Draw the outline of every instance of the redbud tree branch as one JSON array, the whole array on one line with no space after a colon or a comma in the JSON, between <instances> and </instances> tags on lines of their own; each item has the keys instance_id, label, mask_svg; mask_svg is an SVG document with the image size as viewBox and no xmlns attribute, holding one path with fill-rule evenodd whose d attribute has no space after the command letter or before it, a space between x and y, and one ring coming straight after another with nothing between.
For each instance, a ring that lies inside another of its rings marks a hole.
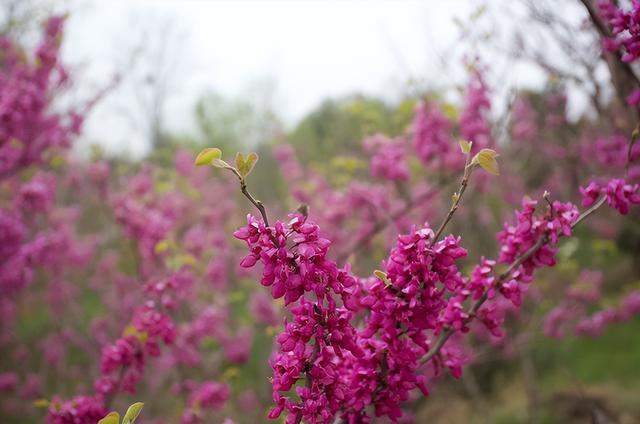
<instances>
[{"instance_id":1,"label":"redbud tree branch","mask_svg":"<svg viewBox=\"0 0 640 424\"><path fill-rule=\"evenodd\" d=\"M246 183L245 177L236 169L232 167L226 168L235 174L239 181L242 194L258 209L261 215L266 226L269 227L269 223L268 218L265 207L261 201L256 199L248 190Z\"/></svg>"},{"instance_id":2,"label":"redbud tree branch","mask_svg":"<svg viewBox=\"0 0 640 424\"><path fill-rule=\"evenodd\" d=\"M264 205L261 201L256 199L248 190L244 179L241 179L240 182L241 191L246 198L258 209L261 215L266 226L270 227L267 214L266 209Z\"/></svg>"},{"instance_id":3,"label":"redbud tree branch","mask_svg":"<svg viewBox=\"0 0 640 424\"><path fill-rule=\"evenodd\" d=\"M614 60L612 62L606 61L613 78L613 81L616 93L623 107L628 108L626 97L631 89L640 85L640 78L636 74L630 64L626 62L622 59L622 55L620 51L616 50L613 55ZM601 18L592 0L580 0L587 12L592 23L600 35L603 39L612 38L613 36L607 25ZM636 116L640 117L640 108L632 108ZM620 81L616 76L619 72L627 81Z\"/></svg>"},{"instance_id":4,"label":"redbud tree branch","mask_svg":"<svg viewBox=\"0 0 640 424\"><path fill-rule=\"evenodd\" d=\"M266 209L263 203L252 195L248 190L245 179L234 167L229 169L238 177L242 194L258 209L266 226L270 227L266 210ZM312 387L313 381L312 377L310 373L310 369L307 369L303 371L305 375L305 386L310 389ZM313 365L317 356L319 349L319 342L316 340L313 357L308 364L309 368ZM302 421L302 409L300 409L295 418L295 424L300 424ZM271 235L271 239L276 247L280 244L272 233Z\"/></svg>"},{"instance_id":5,"label":"redbud tree branch","mask_svg":"<svg viewBox=\"0 0 640 424\"><path fill-rule=\"evenodd\" d=\"M497 278L494 284L495 288L499 289L515 269L521 266L524 262L530 258L542 247L549 242L549 238L546 232L537 240L535 244L513 261L506 270L501 273ZM452 328L447 328L442 332L434 345L425 356L421 358L420 363L423 364L437 356L447 341L455 332ZM470 308L467 312L468 316L464 323L467 324L473 320L481 306L488 300L488 296L489 290L485 290L483 294ZM606 196L602 196L596 203L582 213L570 227L574 228L604 204L606 200Z\"/></svg>"},{"instance_id":6,"label":"redbud tree branch","mask_svg":"<svg viewBox=\"0 0 640 424\"><path fill-rule=\"evenodd\" d=\"M468 182L474 167L469 161L470 156L471 155L467 154L467 159L465 165L464 173L458 191L453 195L453 199L452 204L444 220L440 226L437 230L433 239L432 243L436 243L442 234L447 225L450 221L458 208L459 204L464 193L468 185Z\"/></svg>"},{"instance_id":7,"label":"redbud tree branch","mask_svg":"<svg viewBox=\"0 0 640 424\"><path fill-rule=\"evenodd\" d=\"M227 168L232 171L236 176L239 179L240 187L242 194L257 208L261 215L264 223L266 227L270 227L268 217L265 206L261 201L257 199L249 192L247 187L245 178L233 167ZM274 235L270 233L270 237L276 247L278 247L279 244L277 240Z\"/></svg>"}]
</instances>

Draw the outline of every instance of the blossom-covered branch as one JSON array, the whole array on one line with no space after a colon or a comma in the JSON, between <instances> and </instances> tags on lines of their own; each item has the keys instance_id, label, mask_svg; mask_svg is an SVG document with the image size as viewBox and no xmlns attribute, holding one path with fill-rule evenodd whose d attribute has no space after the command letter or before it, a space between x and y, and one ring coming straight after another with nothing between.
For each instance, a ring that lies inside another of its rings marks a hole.
<instances>
[{"instance_id":1,"label":"blossom-covered branch","mask_svg":"<svg viewBox=\"0 0 640 424\"><path fill-rule=\"evenodd\" d=\"M535 244L511 263L506 270L501 273L495 280L495 282L490 289L485 290L481 297L473 303L466 314L468 317L465 321L465 325L469 324L476 316L478 311L481 307L489 298L490 290L500 290L502 284L511 276L512 272L521 266L524 262L528 260L542 247L549 242L549 235L546 233L539 237ZM450 337L454 334L455 330L450 327L443 331L434 345L425 356L421 359L421 363L426 363L438 355L440 351ZM607 200L606 196L602 196L597 202L578 216L571 226L573 228L597 210Z\"/></svg>"}]
</instances>

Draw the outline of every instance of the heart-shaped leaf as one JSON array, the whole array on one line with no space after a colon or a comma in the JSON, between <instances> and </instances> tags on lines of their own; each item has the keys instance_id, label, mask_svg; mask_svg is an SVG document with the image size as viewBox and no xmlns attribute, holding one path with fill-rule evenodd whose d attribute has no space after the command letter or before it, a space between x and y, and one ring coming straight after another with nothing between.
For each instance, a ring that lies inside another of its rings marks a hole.
<instances>
[{"instance_id":1,"label":"heart-shaped leaf","mask_svg":"<svg viewBox=\"0 0 640 424\"><path fill-rule=\"evenodd\" d=\"M236 168L239 174L244 178L250 174L254 167L258 159L258 155L254 152L250 153L245 157L242 153L238 152L235 158L235 162Z\"/></svg>"}]
</instances>

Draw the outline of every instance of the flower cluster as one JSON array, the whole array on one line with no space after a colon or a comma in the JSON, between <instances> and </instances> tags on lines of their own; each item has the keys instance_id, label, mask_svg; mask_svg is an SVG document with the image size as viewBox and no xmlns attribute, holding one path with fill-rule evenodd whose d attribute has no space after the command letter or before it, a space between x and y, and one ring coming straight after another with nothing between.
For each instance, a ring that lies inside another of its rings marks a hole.
<instances>
[{"instance_id":1,"label":"flower cluster","mask_svg":"<svg viewBox=\"0 0 640 424\"><path fill-rule=\"evenodd\" d=\"M429 350L431 343L428 333L437 334L449 326L460 328L465 318L458 305L457 295L464 289L465 283L455 262L465 256L467 251L459 245L460 238L448 236L438 242L434 241L434 232L428 227L419 228L414 227L409 234L398 236L397 243L385 264L386 280L379 279L367 288L367 294L360 299L361 306L371 311L359 336L359 344L365 355L346 362L344 367L351 383L350 400L343 417L350 422L360 422L366 419L366 407L373 404L377 416L386 415L394 421L402 415L400 405L409 398L410 391L417 387L427 394L425 375L420 372L420 360ZM456 355L452 346L451 351L445 350L433 364L437 372L442 365L450 368L456 376L465 357Z\"/></svg>"},{"instance_id":2,"label":"flower cluster","mask_svg":"<svg viewBox=\"0 0 640 424\"><path fill-rule=\"evenodd\" d=\"M172 343L175 337L175 331L173 322L168 316L158 311L153 302L148 302L139 309L134 316L130 327L125 330L125 334L113 344L103 347L101 361L101 369L102 377L96 381L95 387L97 392L104 396L121 389L134 394L136 387L144 371L147 356L158 356L160 352L160 342L167 344Z\"/></svg>"},{"instance_id":3,"label":"flower cluster","mask_svg":"<svg viewBox=\"0 0 640 424\"><path fill-rule=\"evenodd\" d=\"M266 325L274 326L278 324L280 320L271 300L267 295L261 292L256 292L251 295L249 303L249 308L253 316L260 322Z\"/></svg>"},{"instance_id":4,"label":"flower cluster","mask_svg":"<svg viewBox=\"0 0 640 424\"><path fill-rule=\"evenodd\" d=\"M475 70L472 74L470 79L466 88L465 102L464 107L460 116L460 132L463 139L473 142L473 150L478 151L483 148L489 147L493 145L493 139L491 133L491 129L488 118L491 107L488 88L482 74L479 70Z\"/></svg>"},{"instance_id":5,"label":"flower cluster","mask_svg":"<svg viewBox=\"0 0 640 424\"><path fill-rule=\"evenodd\" d=\"M263 265L261 284L270 288L274 299L283 297L293 317L292 322L285 322L285 329L277 338L279 348L271 362L274 373L272 382L276 406L269 414L269 418L277 418L285 409L289 412L288 423L293 423L298 416L314 423L330 422L346 399L347 389L337 366L339 359L347 355L361 356L362 352L355 342L357 333L350 323L351 313L347 308L355 309L352 295L357 281L344 269L339 269L335 263L326 258L330 242L320 236L318 227L299 214L292 214L288 223L277 222L274 227L268 227L261 221L252 216L248 216L248 224L234 233L235 237L246 242L251 253L240 262L243 267L253 267L259 260ZM293 400L285 394L300 380L305 380L307 384L295 388L300 401ZM338 307L337 295L345 307Z\"/></svg>"},{"instance_id":6,"label":"flower cluster","mask_svg":"<svg viewBox=\"0 0 640 424\"><path fill-rule=\"evenodd\" d=\"M606 40L605 47L610 52L623 48L622 60L626 62L632 62L640 58L640 1L636 0L632 0L630 10L624 10L618 7L611 1L605 0L599 2L599 10L604 19L607 20L611 28L614 38Z\"/></svg>"},{"instance_id":7,"label":"flower cluster","mask_svg":"<svg viewBox=\"0 0 640 424\"><path fill-rule=\"evenodd\" d=\"M126 235L137 242L138 248L143 258L152 258L155 254L154 249L157 243L166 238L167 234L175 223L176 217L183 207L181 199L170 199L174 201L165 199L161 202L153 196L154 192L154 181L147 169L130 179L125 190L113 196L113 212L117 221L122 227Z\"/></svg>"},{"instance_id":8,"label":"flower cluster","mask_svg":"<svg viewBox=\"0 0 640 424\"><path fill-rule=\"evenodd\" d=\"M39 164L50 158L55 150L69 147L71 138L79 133L83 115L73 112L65 114L51 112L50 108L51 98L54 93L61 90L68 82L67 72L59 63L58 58L64 19L56 16L49 19L45 22L42 40L38 46L34 58L27 57L20 47L7 38L0 37L0 49L3 53L0 69L0 179L33 164Z\"/></svg>"},{"instance_id":9,"label":"flower cluster","mask_svg":"<svg viewBox=\"0 0 640 424\"><path fill-rule=\"evenodd\" d=\"M441 111L438 106L434 104L430 104L420 101L416 106L413 122L413 126L414 146L417 156L423 164L428 165L434 163L439 169L456 170L460 169L464 162L463 156L459 154L458 149L451 136L452 128L452 123Z\"/></svg>"},{"instance_id":10,"label":"flower cluster","mask_svg":"<svg viewBox=\"0 0 640 424\"><path fill-rule=\"evenodd\" d=\"M513 138L517 141L522 142L530 142L535 140L538 134L538 130L536 124L536 114L529 100L523 96L519 96L516 100L513 106L513 121L511 130Z\"/></svg>"},{"instance_id":11,"label":"flower cluster","mask_svg":"<svg viewBox=\"0 0 640 424\"><path fill-rule=\"evenodd\" d=\"M603 39L603 48L610 53L620 51L622 61L632 63L640 58L640 1L636 0L631 0L631 7L628 11L620 8L610 0L603 0L598 3L600 13L604 20L609 24L612 33L612 37ZM638 105L640 102L640 89L635 89L627 96L627 102L632 105Z\"/></svg>"},{"instance_id":12,"label":"flower cluster","mask_svg":"<svg viewBox=\"0 0 640 424\"><path fill-rule=\"evenodd\" d=\"M365 138L363 142L365 150L373 153L370 166L371 175L377 177L393 181L409 181L409 171L406 159L406 146L403 138L393 139L389 139L381 134L377 134L370 137Z\"/></svg>"},{"instance_id":13,"label":"flower cluster","mask_svg":"<svg viewBox=\"0 0 640 424\"><path fill-rule=\"evenodd\" d=\"M96 397L86 396L79 395L69 400L61 400L57 397L53 398L50 404L47 417L47 422L51 424L86 424L95 423L106 415L107 412L102 400Z\"/></svg>"},{"instance_id":14,"label":"flower cluster","mask_svg":"<svg viewBox=\"0 0 640 424\"><path fill-rule=\"evenodd\" d=\"M190 394L187 402L188 408L183 412L180 423L183 424L200 424L205 422L203 415L203 410L217 410L221 409L230 396L230 391L227 384L211 381L199 383L189 381L185 383L189 388Z\"/></svg>"},{"instance_id":15,"label":"flower cluster","mask_svg":"<svg viewBox=\"0 0 640 424\"><path fill-rule=\"evenodd\" d=\"M505 224L504 228L497 236L500 246L499 263L511 264L520 256L524 254L544 237L549 241L544 243L529 257L525 260L512 272L510 278L499 287L500 292L518 307L522 301L522 295L531 281L535 268L555 265L556 245L560 236L570 236L572 232L572 227L579 215L577 208L573 204L554 201L545 215L539 216L535 214L538 202L524 198L521 211L516 212L516 225Z\"/></svg>"},{"instance_id":16,"label":"flower cluster","mask_svg":"<svg viewBox=\"0 0 640 424\"><path fill-rule=\"evenodd\" d=\"M575 330L577 334L588 335L595 337L601 335L605 327L613 323L627 322L636 317L640 312L640 291L634 291L623 298L617 307L604 309L582 319L576 325Z\"/></svg>"},{"instance_id":17,"label":"flower cluster","mask_svg":"<svg viewBox=\"0 0 640 424\"><path fill-rule=\"evenodd\" d=\"M544 325L545 336L557 338L564 337L568 330L578 335L586 335L594 337L600 336L608 325L627 322L636 317L640 312L640 291L634 291L623 297L615 307L603 308L589 314L587 307L596 304L598 300L579 300L567 298L546 315Z\"/></svg>"},{"instance_id":18,"label":"flower cluster","mask_svg":"<svg viewBox=\"0 0 640 424\"><path fill-rule=\"evenodd\" d=\"M606 195L608 205L617 210L620 214L625 215L629 213L631 205L640 204L640 193L638 192L639 186L636 184L629 184L623 179L614 179L609 181L603 186L592 180L586 187L580 187L580 191L582 195L582 206L587 207L592 205L602 195Z\"/></svg>"},{"instance_id":19,"label":"flower cluster","mask_svg":"<svg viewBox=\"0 0 640 424\"><path fill-rule=\"evenodd\" d=\"M586 143L583 154L584 156L582 160L586 163L594 162L604 168L621 169L625 167L628 161L632 164L640 158L640 144L635 143L629 152L629 147L630 141L628 137L623 135L618 134L607 137L599 137Z\"/></svg>"}]
</instances>

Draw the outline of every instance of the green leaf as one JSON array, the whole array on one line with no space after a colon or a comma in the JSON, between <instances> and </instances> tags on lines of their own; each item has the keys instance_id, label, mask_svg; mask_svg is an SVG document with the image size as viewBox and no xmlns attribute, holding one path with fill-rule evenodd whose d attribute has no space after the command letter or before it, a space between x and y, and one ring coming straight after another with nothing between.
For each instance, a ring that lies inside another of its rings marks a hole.
<instances>
[{"instance_id":1,"label":"green leaf","mask_svg":"<svg viewBox=\"0 0 640 424\"><path fill-rule=\"evenodd\" d=\"M244 154L240 152L237 152L234 160L236 169L242 174L241 170L244 165L245 160L244 158Z\"/></svg>"},{"instance_id":2,"label":"green leaf","mask_svg":"<svg viewBox=\"0 0 640 424\"><path fill-rule=\"evenodd\" d=\"M221 158L222 154L221 150L217 148L205 148L198 154L195 160L194 164L197 166L204 166L212 164L213 161Z\"/></svg>"},{"instance_id":3,"label":"green leaf","mask_svg":"<svg viewBox=\"0 0 640 424\"><path fill-rule=\"evenodd\" d=\"M468 154L471 151L472 143L471 141L463 140L459 140L459 143L461 150L464 154Z\"/></svg>"},{"instance_id":4,"label":"green leaf","mask_svg":"<svg viewBox=\"0 0 640 424\"><path fill-rule=\"evenodd\" d=\"M100 420L99 420L97 424L119 424L120 417L118 412L110 412L110 413Z\"/></svg>"},{"instance_id":5,"label":"green leaf","mask_svg":"<svg viewBox=\"0 0 640 424\"><path fill-rule=\"evenodd\" d=\"M50 404L49 400L48 399L40 398L42 399L37 399L33 401L33 406L37 408L48 408Z\"/></svg>"},{"instance_id":6,"label":"green leaf","mask_svg":"<svg viewBox=\"0 0 640 424\"><path fill-rule=\"evenodd\" d=\"M378 278L384 282L387 280L387 274L384 272L380 270L375 270L374 273Z\"/></svg>"},{"instance_id":7,"label":"green leaf","mask_svg":"<svg viewBox=\"0 0 640 424\"><path fill-rule=\"evenodd\" d=\"M254 152L249 153L246 157L242 153L238 152L235 158L235 164L239 174L244 178L250 174L254 167L258 159L258 155Z\"/></svg>"},{"instance_id":8,"label":"green leaf","mask_svg":"<svg viewBox=\"0 0 640 424\"><path fill-rule=\"evenodd\" d=\"M133 404L127 409L127 410L123 418L123 423L121 424L133 424L139 415L144 405L145 404L141 402L137 402Z\"/></svg>"},{"instance_id":9,"label":"green leaf","mask_svg":"<svg viewBox=\"0 0 640 424\"><path fill-rule=\"evenodd\" d=\"M245 161L247 175L252 171L259 158L256 152L250 152Z\"/></svg>"},{"instance_id":10,"label":"green leaf","mask_svg":"<svg viewBox=\"0 0 640 424\"><path fill-rule=\"evenodd\" d=\"M486 171L494 175L499 175L499 168L496 159L498 155L494 150L488 149L482 149L474 158L473 163L476 163L480 166Z\"/></svg>"},{"instance_id":11,"label":"green leaf","mask_svg":"<svg viewBox=\"0 0 640 424\"><path fill-rule=\"evenodd\" d=\"M160 240L154 247L154 253L159 254L160 254L167 251L171 246L169 241L165 240Z\"/></svg>"}]
</instances>

